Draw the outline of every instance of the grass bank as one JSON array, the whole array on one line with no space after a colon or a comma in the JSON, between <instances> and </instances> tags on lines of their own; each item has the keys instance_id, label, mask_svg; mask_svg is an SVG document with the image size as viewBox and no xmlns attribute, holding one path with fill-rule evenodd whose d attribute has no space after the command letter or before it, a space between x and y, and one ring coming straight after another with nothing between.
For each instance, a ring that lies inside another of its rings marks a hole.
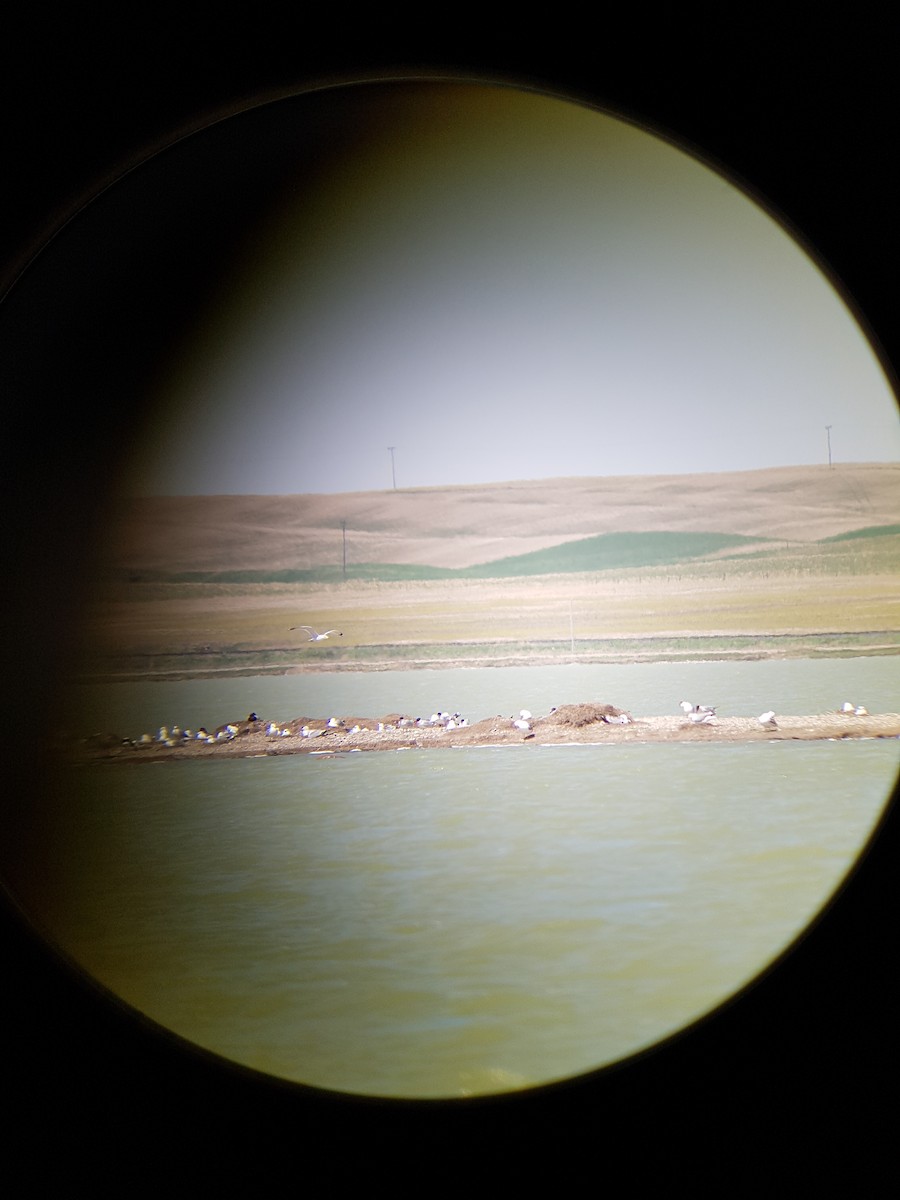
<instances>
[{"instance_id":1,"label":"grass bank","mask_svg":"<svg viewBox=\"0 0 900 1200\"><path fill-rule=\"evenodd\" d=\"M848 634L836 632L758 636L711 635L572 640L411 643L317 648L315 653L298 653L296 649L231 648L153 652L105 657L94 655L83 665L83 678L121 681L240 676L350 670L418 669L448 667L517 666L638 662L746 660L777 658L847 657L900 654L900 637L891 631Z\"/></svg>"}]
</instances>

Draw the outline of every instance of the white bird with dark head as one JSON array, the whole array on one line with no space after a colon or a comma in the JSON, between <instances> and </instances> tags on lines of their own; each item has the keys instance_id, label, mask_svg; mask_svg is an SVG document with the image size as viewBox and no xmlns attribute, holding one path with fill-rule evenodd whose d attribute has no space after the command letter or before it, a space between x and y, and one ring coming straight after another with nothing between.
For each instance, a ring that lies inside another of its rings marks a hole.
<instances>
[{"instance_id":1,"label":"white bird with dark head","mask_svg":"<svg viewBox=\"0 0 900 1200\"><path fill-rule=\"evenodd\" d=\"M714 723L716 714L714 710L704 710L698 709L687 714L690 720L693 724L710 723Z\"/></svg>"},{"instance_id":2,"label":"white bird with dark head","mask_svg":"<svg viewBox=\"0 0 900 1200\"><path fill-rule=\"evenodd\" d=\"M299 626L289 627L291 631L298 629L303 630L307 632L309 641L319 641L326 640L332 635L343 636L341 631L336 629L328 630L324 632L318 632L311 627L304 625Z\"/></svg>"}]
</instances>

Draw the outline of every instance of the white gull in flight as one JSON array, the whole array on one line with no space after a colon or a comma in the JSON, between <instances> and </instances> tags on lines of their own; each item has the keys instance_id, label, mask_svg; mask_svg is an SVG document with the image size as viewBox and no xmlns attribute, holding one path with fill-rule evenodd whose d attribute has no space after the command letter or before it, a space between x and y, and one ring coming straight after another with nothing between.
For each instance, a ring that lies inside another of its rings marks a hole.
<instances>
[{"instance_id":1,"label":"white gull in flight","mask_svg":"<svg viewBox=\"0 0 900 1200\"><path fill-rule=\"evenodd\" d=\"M319 633L311 627L304 625L300 626L290 627L291 630L301 629L307 632L309 641L319 641L328 639L332 634L336 634L342 636L341 630L333 629Z\"/></svg>"}]
</instances>

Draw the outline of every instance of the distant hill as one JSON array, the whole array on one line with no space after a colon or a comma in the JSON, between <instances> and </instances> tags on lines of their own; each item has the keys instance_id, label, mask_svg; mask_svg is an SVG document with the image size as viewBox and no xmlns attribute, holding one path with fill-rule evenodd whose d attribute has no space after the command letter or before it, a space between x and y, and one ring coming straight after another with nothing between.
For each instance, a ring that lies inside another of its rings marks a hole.
<instances>
[{"instance_id":1,"label":"distant hill","mask_svg":"<svg viewBox=\"0 0 900 1200\"><path fill-rule=\"evenodd\" d=\"M761 469L756 471L687 475L578 478L325 495L152 497L123 500L107 547L112 568L145 575L238 572L279 574L294 578L340 572L343 564L368 564L377 579L379 564L405 564L411 577L461 570L476 578L485 563L497 574L500 560L511 560L501 574L600 569L604 566L677 561L696 556L753 550L750 538L805 543L894 531L900 518L900 464L879 463Z\"/></svg>"}]
</instances>

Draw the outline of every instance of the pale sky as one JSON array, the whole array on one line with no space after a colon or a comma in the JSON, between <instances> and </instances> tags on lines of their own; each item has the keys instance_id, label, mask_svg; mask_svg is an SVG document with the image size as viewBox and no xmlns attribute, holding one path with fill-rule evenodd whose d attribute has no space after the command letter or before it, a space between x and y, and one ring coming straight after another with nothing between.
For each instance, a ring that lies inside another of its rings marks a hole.
<instances>
[{"instance_id":1,"label":"pale sky","mask_svg":"<svg viewBox=\"0 0 900 1200\"><path fill-rule=\"evenodd\" d=\"M194 315L179 350L158 378L159 408L129 476L129 491L164 494L341 492L391 488L410 487L576 476L689 473L824 463L829 424L834 462L896 461L900 456L900 425L893 393L859 326L822 271L773 219L734 186L678 148L615 117L542 95L473 84L412 83L356 87L318 149L293 147L291 134L243 147L249 181L262 154L298 155L297 167L235 236L210 299ZM281 109L275 104L255 118L279 124Z\"/></svg>"}]
</instances>

